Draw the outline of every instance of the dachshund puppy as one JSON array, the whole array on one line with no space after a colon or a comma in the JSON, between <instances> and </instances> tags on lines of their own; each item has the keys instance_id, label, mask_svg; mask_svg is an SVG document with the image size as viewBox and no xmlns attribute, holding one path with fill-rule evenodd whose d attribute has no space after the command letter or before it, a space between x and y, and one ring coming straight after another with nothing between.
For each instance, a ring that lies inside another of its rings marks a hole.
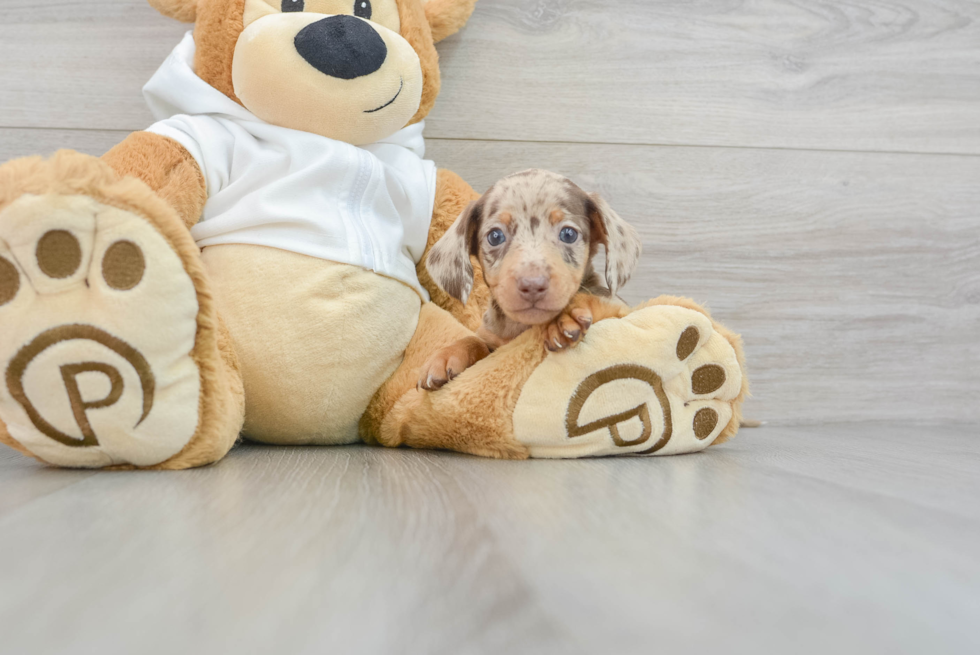
<instances>
[{"instance_id":1,"label":"dachshund puppy","mask_svg":"<svg viewBox=\"0 0 980 655\"><path fill-rule=\"evenodd\" d=\"M433 280L448 294L465 303L472 289L475 274L470 257L477 257L493 298L475 337L464 338L436 352L422 368L418 387L427 390L438 389L493 351L533 326L541 326L545 344L552 352L575 346L594 321L625 315L626 305L614 295L628 281L640 257L641 245L637 232L609 207L599 195L587 193L565 177L546 171L534 169L506 177L467 207L429 253L426 263ZM605 280L593 269L592 261L601 244L605 250Z\"/></svg>"}]
</instances>

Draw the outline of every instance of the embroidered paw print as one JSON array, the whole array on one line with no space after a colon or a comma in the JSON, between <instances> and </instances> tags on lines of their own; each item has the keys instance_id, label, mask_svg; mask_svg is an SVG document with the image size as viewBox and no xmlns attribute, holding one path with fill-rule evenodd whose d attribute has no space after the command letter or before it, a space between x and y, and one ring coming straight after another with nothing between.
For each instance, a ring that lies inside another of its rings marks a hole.
<instances>
[{"instance_id":1,"label":"embroidered paw print","mask_svg":"<svg viewBox=\"0 0 980 655\"><path fill-rule=\"evenodd\" d=\"M175 251L147 220L133 213L97 202L88 196L24 195L0 211L0 324L5 328L0 346L0 417L14 439L43 460L62 466L99 467L117 464L154 465L174 456L187 444L197 429L200 373L191 355L196 340L198 304L194 286Z\"/></svg>"},{"instance_id":2,"label":"embroidered paw print","mask_svg":"<svg viewBox=\"0 0 980 655\"><path fill-rule=\"evenodd\" d=\"M638 310L619 320L607 320L593 326L587 339L576 350L547 358L532 375L522 391L514 416L515 435L530 448L533 457L574 457L624 454L645 455L690 452L704 449L717 438L734 416L734 404L741 394L743 375L733 346L701 313L678 306L656 306Z\"/></svg>"}]
</instances>

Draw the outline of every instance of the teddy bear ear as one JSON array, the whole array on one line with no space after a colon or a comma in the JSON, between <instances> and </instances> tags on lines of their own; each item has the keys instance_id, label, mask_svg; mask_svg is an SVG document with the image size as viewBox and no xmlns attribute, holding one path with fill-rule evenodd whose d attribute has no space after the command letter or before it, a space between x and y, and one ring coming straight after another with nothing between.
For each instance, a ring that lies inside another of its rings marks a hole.
<instances>
[{"instance_id":1,"label":"teddy bear ear","mask_svg":"<svg viewBox=\"0 0 980 655\"><path fill-rule=\"evenodd\" d=\"M477 0L424 0L425 14L430 25L434 41L438 42L458 32L468 21L474 10L474 6Z\"/></svg>"},{"instance_id":2,"label":"teddy bear ear","mask_svg":"<svg viewBox=\"0 0 980 655\"><path fill-rule=\"evenodd\" d=\"M193 23L196 19L198 0L148 0L150 5L164 15L182 22Z\"/></svg>"}]
</instances>

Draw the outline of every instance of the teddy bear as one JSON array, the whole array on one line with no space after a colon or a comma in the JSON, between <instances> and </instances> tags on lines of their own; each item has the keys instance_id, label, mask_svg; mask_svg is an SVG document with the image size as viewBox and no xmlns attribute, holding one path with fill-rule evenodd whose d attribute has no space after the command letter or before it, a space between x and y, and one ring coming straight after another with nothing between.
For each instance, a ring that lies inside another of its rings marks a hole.
<instances>
[{"instance_id":1,"label":"teddy bear","mask_svg":"<svg viewBox=\"0 0 980 655\"><path fill-rule=\"evenodd\" d=\"M365 443L449 450L506 459L694 452L731 438L738 429L742 402L748 391L740 339L688 299L663 296L635 308L625 317L598 322L574 351L555 353L545 349L541 329L531 329L436 392L417 389L417 372L429 355L478 326L489 297L476 265L473 290L464 304L439 289L425 267L425 255L478 194L458 176L425 159L424 120L436 101L441 82L435 43L464 27L477 0L149 0L164 15L195 24L145 87L144 94L157 123L129 136L99 159L64 150L49 159L25 158L0 167L0 442L45 462L62 467L180 469L216 463L241 439L280 445Z\"/></svg>"}]
</instances>

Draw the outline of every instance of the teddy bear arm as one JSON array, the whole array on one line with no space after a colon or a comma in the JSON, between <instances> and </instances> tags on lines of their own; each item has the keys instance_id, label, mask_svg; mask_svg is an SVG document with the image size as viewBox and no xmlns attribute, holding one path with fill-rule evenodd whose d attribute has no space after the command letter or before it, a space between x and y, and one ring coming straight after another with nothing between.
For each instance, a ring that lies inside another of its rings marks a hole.
<instances>
[{"instance_id":1,"label":"teddy bear arm","mask_svg":"<svg viewBox=\"0 0 980 655\"><path fill-rule=\"evenodd\" d=\"M194 158L181 144L171 138L148 132L135 132L106 153L102 159L122 177L134 177L145 183L175 210L188 229L197 223L202 213L207 197L206 183L203 174Z\"/></svg>"},{"instance_id":2,"label":"teddy bear arm","mask_svg":"<svg viewBox=\"0 0 980 655\"><path fill-rule=\"evenodd\" d=\"M489 290L483 280L482 272L477 261L473 258L474 274L473 290L465 305L449 295L435 283L425 266L425 261L429 251L448 229L469 203L478 199L480 195L456 173L441 168L438 172L436 195L432 220L429 231L426 249L421 260L417 266L417 273L421 284L428 292L433 302L448 312L471 331L476 330L482 322L483 314L489 302Z\"/></svg>"},{"instance_id":3,"label":"teddy bear arm","mask_svg":"<svg viewBox=\"0 0 980 655\"><path fill-rule=\"evenodd\" d=\"M459 31L468 21L474 10L476 0L426 0L424 9L431 28L433 39L437 43Z\"/></svg>"}]
</instances>

